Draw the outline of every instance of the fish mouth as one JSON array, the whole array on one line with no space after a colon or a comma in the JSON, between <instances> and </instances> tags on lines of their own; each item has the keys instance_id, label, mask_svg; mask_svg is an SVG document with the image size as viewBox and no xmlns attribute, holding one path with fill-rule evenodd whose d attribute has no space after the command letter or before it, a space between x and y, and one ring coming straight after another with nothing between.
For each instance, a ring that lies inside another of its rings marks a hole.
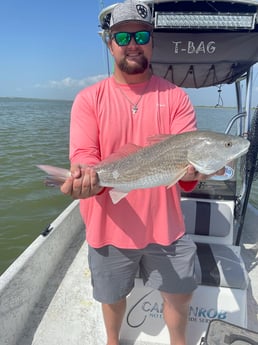
<instances>
[{"instance_id":1,"label":"fish mouth","mask_svg":"<svg viewBox=\"0 0 258 345\"><path fill-rule=\"evenodd\" d=\"M250 145L250 143L251 142L247 141L247 145L239 152L238 153L234 159L235 159L247 153L249 149Z\"/></svg>"},{"instance_id":2,"label":"fish mouth","mask_svg":"<svg viewBox=\"0 0 258 345\"><path fill-rule=\"evenodd\" d=\"M242 150L237 152L237 154L232 157L232 158L228 160L226 164L227 164L234 161L235 160L240 157L245 155L248 151L249 150L250 142L246 142L248 143Z\"/></svg>"}]
</instances>

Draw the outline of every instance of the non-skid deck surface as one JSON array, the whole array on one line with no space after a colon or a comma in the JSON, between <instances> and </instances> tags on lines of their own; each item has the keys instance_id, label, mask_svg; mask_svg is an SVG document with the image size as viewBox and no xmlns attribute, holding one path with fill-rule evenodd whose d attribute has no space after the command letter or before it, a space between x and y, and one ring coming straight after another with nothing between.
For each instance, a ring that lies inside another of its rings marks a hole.
<instances>
[{"instance_id":1,"label":"non-skid deck surface","mask_svg":"<svg viewBox=\"0 0 258 345\"><path fill-rule=\"evenodd\" d=\"M56 273L52 281L50 281L47 290L52 296L43 295L40 302L35 309L29 324L27 326L26 331L19 345L94 345L105 345L105 335L100 304L94 301L92 297L92 291L90 277L87 260L87 244L83 243L76 256L68 268L64 265ZM61 279L63 280L56 291L56 283ZM150 345L150 343L137 342L136 345ZM120 345L132 345L132 343L124 343ZM47 309L45 303L47 303L51 300ZM37 325L40 320L40 326Z\"/></svg>"},{"instance_id":2,"label":"non-skid deck surface","mask_svg":"<svg viewBox=\"0 0 258 345\"><path fill-rule=\"evenodd\" d=\"M38 313L42 315L41 310L43 310L43 314L39 327L35 329L34 318L32 318L31 323L32 329L27 329L26 334L21 345L27 345L31 344L36 345L88 345L92 344L100 345L105 344L105 336L103 328L100 305L92 299L90 280L90 274L87 262L87 245L83 243L76 256L69 267L60 285L54 295L48 308L45 310L44 301L49 299L50 296L42 296L41 302L36 308L34 313L36 318ZM50 291L55 289L54 285L58 282L59 276L63 276L62 268L53 279L53 282L49 282L50 288L45 290ZM35 324L39 321L35 319ZM51 290L51 284L54 286Z\"/></svg>"}]
</instances>

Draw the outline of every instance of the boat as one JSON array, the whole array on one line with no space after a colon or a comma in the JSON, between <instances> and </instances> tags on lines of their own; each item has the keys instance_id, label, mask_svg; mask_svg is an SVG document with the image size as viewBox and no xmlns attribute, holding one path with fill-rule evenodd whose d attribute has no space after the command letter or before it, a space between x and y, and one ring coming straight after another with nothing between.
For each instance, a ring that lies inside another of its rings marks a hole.
<instances>
[{"instance_id":1,"label":"boat","mask_svg":"<svg viewBox=\"0 0 258 345\"><path fill-rule=\"evenodd\" d=\"M151 66L153 72L170 80L181 87L198 89L235 83L236 99L236 113L225 127L225 132L230 133L234 127L235 132L251 141L250 149L245 158L231 164L236 175L229 180L209 180L200 183L192 193L182 194L182 205L187 231L197 244L196 275L199 283L190 306L187 333L187 345L199 345L206 333L208 326L212 320L220 320L254 331L258 329L258 296L257 233L258 212L249 202L250 190L258 172L257 156L258 146L258 108L252 109L253 67L258 61L258 0L183 1L141 0L150 5L155 23L154 34L154 50ZM92 297L90 273L87 260L87 244L85 240L85 227L81 218L77 201L73 201L11 265L0 277L0 345L74 345L80 344L105 345L105 334L100 305ZM126 314L121 331L121 344L151 345L169 345L169 340L162 314L162 303L159 293L143 286L139 275L135 280L135 286L128 298ZM99 16L103 39L110 19L111 5L101 11Z\"/></svg>"}]
</instances>

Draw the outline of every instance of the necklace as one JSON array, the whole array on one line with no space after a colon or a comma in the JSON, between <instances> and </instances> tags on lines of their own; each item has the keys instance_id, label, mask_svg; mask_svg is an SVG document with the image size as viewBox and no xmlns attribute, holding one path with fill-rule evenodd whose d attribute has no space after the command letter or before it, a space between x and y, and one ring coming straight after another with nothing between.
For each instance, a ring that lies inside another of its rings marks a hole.
<instances>
[{"instance_id":1,"label":"necklace","mask_svg":"<svg viewBox=\"0 0 258 345\"><path fill-rule=\"evenodd\" d=\"M150 81L150 79L146 84L141 94L136 103L132 102L129 98L119 86L119 89L121 93L127 100L131 105L132 106L131 111L134 116L137 113L138 109L138 105L146 91Z\"/></svg>"}]
</instances>

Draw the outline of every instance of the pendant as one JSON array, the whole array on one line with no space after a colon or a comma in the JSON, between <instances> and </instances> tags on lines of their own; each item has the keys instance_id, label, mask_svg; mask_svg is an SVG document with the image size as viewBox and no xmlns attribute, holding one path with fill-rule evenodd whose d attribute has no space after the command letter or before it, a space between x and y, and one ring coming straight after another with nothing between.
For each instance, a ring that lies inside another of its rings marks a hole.
<instances>
[{"instance_id":1,"label":"pendant","mask_svg":"<svg viewBox=\"0 0 258 345\"><path fill-rule=\"evenodd\" d=\"M135 115L137 113L138 109L137 105L133 105L132 110L132 114Z\"/></svg>"}]
</instances>

